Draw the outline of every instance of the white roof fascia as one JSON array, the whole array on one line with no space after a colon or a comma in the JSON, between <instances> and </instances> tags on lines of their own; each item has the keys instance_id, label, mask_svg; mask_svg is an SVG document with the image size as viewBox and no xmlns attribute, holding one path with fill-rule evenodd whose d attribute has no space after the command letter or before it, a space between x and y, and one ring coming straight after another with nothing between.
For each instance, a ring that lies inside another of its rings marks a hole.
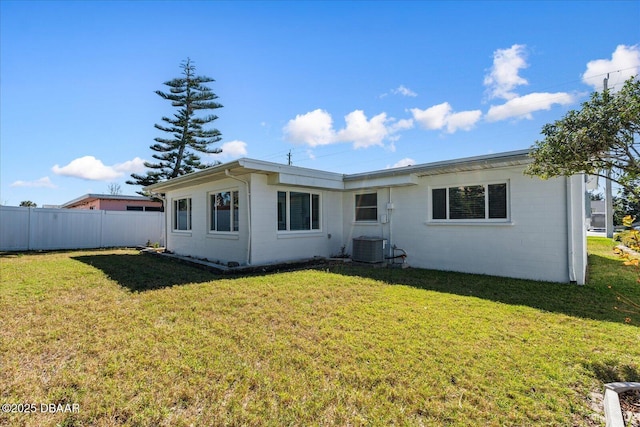
<instances>
[{"instance_id":1,"label":"white roof fascia","mask_svg":"<svg viewBox=\"0 0 640 427\"><path fill-rule=\"evenodd\" d=\"M145 191L149 191L153 193L162 193L171 189L184 187L194 183L205 182L212 176L219 174L224 175L226 169L233 169L238 167L238 161L235 161L218 165L199 171L180 176L175 178L157 183L143 188Z\"/></svg>"},{"instance_id":2,"label":"white roof fascia","mask_svg":"<svg viewBox=\"0 0 640 427\"><path fill-rule=\"evenodd\" d=\"M349 175L345 175L345 187L349 181L365 180L369 181L375 178L390 177L413 174L418 177L448 173L453 173L485 169L529 164L533 161L529 156L529 149L516 151L451 160L383 170Z\"/></svg>"},{"instance_id":3,"label":"white roof fascia","mask_svg":"<svg viewBox=\"0 0 640 427\"><path fill-rule=\"evenodd\" d=\"M372 188L405 186L416 185L418 184L418 177L414 174L403 174L401 175L378 177L373 176L344 182L344 190L354 190Z\"/></svg>"},{"instance_id":4,"label":"white roof fascia","mask_svg":"<svg viewBox=\"0 0 640 427\"><path fill-rule=\"evenodd\" d=\"M514 151L410 166L348 175L245 158L214 166L209 168L145 187L145 190L156 193L161 193L174 189L206 182L217 176L221 178L226 177L225 172L229 171L232 175L242 175L252 173L260 173L269 175L268 183L274 185L291 185L339 190L348 190L380 187L416 185L418 177L449 173L453 173L494 168L527 165L533 161L529 156L529 149Z\"/></svg>"},{"instance_id":5,"label":"white roof fascia","mask_svg":"<svg viewBox=\"0 0 640 427\"><path fill-rule=\"evenodd\" d=\"M204 170L185 175L145 187L149 191L159 193L174 189L206 182L217 176L224 178L227 170L233 175L237 176L252 173L260 173L270 175L269 183L306 186L339 190L343 189L342 182L344 175L325 171L298 167L245 158L241 158L235 161L210 167Z\"/></svg>"},{"instance_id":6,"label":"white roof fascia","mask_svg":"<svg viewBox=\"0 0 640 427\"><path fill-rule=\"evenodd\" d=\"M339 179L329 179L317 177L304 176L295 174L283 173L275 173L268 176L268 184L273 185L287 185L318 188L334 190L344 190L344 184L341 175Z\"/></svg>"},{"instance_id":7,"label":"white roof fascia","mask_svg":"<svg viewBox=\"0 0 640 427\"><path fill-rule=\"evenodd\" d=\"M282 173L313 178L317 178L331 180L342 180L344 176L343 174L336 173L314 169L300 167L268 162L264 161L245 158L238 160L238 162L241 166L247 169L270 173Z\"/></svg>"}]
</instances>

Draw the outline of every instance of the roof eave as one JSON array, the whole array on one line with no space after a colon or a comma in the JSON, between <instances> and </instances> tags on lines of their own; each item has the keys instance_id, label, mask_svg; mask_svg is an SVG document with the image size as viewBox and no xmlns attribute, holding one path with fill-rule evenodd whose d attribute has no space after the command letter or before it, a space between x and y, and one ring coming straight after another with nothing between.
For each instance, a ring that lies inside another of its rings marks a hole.
<instances>
[{"instance_id":1,"label":"roof eave","mask_svg":"<svg viewBox=\"0 0 640 427\"><path fill-rule=\"evenodd\" d=\"M59 206L62 208L66 208L82 204L85 204L99 199L114 200L127 200L132 201L151 200L151 199L141 196L118 195L104 194L100 194L88 193L70 201Z\"/></svg>"},{"instance_id":2,"label":"roof eave","mask_svg":"<svg viewBox=\"0 0 640 427\"><path fill-rule=\"evenodd\" d=\"M249 173L276 174L279 176L295 177L294 176L330 183L330 187L334 186L337 181L342 182L344 175L330 172L293 166L246 158L242 158L237 160L230 162L213 166L204 170L185 175L145 187L144 190L154 193L163 193L170 190L198 183L207 182L217 175L222 177L228 173L232 175L244 175Z\"/></svg>"},{"instance_id":3,"label":"roof eave","mask_svg":"<svg viewBox=\"0 0 640 427\"><path fill-rule=\"evenodd\" d=\"M143 190L152 193L163 193L174 188L178 188L191 183L208 180L206 179L217 174L222 174L226 170L234 169L240 166L240 161L244 159L240 159L238 160L213 166L203 170L184 175L164 181L153 184L149 186L143 187Z\"/></svg>"},{"instance_id":4,"label":"roof eave","mask_svg":"<svg viewBox=\"0 0 640 427\"><path fill-rule=\"evenodd\" d=\"M375 181L379 185L385 185L384 180L390 180L390 185L415 185L415 177L470 171L494 168L519 166L529 164L532 160L529 156L530 150L514 151L417 165L348 175L275 163L259 160L244 158L210 167L204 170L185 175L145 187L144 190L154 193L164 193L171 190L207 182L217 175L221 178L228 175L245 175L251 173L259 173L271 175L270 184L314 186L331 189L363 187L347 182L362 181ZM403 176L410 176L404 180ZM392 183L399 180L402 182Z\"/></svg>"},{"instance_id":5,"label":"roof eave","mask_svg":"<svg viewBox=\"0 0 640 427\"><path fill-rule=\"evenodd\" d=\"M382 170L348 175L345 176L345 181L369 180L370 179L403 175L427 176L447 173L469 171L501 167L525 165L530 163L532 160L529 156L530 151L528 149L502 153L470 157L461 159L443 161L416 165L399 168Z\"/></svg>"}]
</instances>

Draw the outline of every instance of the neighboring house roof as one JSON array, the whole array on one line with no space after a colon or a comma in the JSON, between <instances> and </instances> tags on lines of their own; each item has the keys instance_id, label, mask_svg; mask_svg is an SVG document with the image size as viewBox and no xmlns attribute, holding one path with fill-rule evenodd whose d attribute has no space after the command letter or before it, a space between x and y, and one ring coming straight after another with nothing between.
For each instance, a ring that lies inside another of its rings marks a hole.
<instances>
[{"instance_id":1,"label":"neighboring house roof","mask_svg":"<svg viewBox=\"0 0 640 427\"><path fill-rule=\"evenodd\" d=\"M342 174L245 158L226 163L213 166L209 168L145 187L148 192L163 193L170 190L186 187L229 176L243 175L250 173L260 173L269 174L269 184L281 184L296 185L337 190L349 190L366 187L415 185L417 177L447 173L451 173L530 164L532 160L529 156L529 149L458 159L354 174Z\"/></svg>"},{"instance_id":2,"label":"neighboring house roof","mask_svg":"<svg viewBox=\"0 0 640 427\"><path fill-rule=\"evenodd\" d=\"M139 196L116 195L100 194L86 194L82 196L60 205L61 208L68 208L92 202L96 200L112 200L135 201L153 201L153 199L147 197Z\"/></svg>"}]
</instances>

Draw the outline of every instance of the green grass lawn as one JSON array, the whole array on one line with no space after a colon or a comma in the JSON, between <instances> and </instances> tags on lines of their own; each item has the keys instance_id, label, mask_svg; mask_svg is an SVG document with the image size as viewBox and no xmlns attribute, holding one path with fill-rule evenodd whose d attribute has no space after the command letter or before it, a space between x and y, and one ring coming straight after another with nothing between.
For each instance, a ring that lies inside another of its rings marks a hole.
<instances>
[{"instance_id":1,"label":"green grass lawn","mask_svg":"<svg viewBox=\"0 0 640 427\"><path fill-rule=\"evenodd\" d=\"M640 289L633 271L613 256L611 240L590 238L590 282L585 287L413 269L402 270L341 267L232 278L219 276L172 261L125 250L65 252L1 256L0 265L0 403L35 404L39 413L0 413L0 425L22 426L203 425L439 425L580 426L600 425L593 418L589 400L591 391L602 391L602 383L619 380L640 381L640 315L623 298L640 301ZM79 413L39 414L40 404L78 404Z\"/></svg>"}]
</instances>

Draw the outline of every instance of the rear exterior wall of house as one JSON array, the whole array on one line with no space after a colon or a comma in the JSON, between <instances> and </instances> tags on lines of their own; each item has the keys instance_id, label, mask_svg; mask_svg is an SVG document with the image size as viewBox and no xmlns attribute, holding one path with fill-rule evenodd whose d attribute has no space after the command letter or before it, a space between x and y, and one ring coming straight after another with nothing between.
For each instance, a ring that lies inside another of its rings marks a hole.
<instances>
[{"instance_id":1,"label":"rear exterior wall of house","mask_svg":"<svg viewBox=\"0 0 640 427\"><path fill-rule=\"evenodd\" d=\"M166 213L167 243L167 248L177 254L221 263L236 262L241 264L246 262L247 252L248 233L246 207L247 194L245 185L240 182L230 178L172 191L167 193L165 209ZM237 192L237 215L233 218L234 213L232 209L228 209L227 227L223 229L216 229L215 216L211 214L212 200L216 201L216 195ZM230 226L235 220L237 227Z\"/></svg>"},{"instance_id":2,"label":"rear exterior wall of house","mask_svg":"<svg viewBox=\"0 0 640 427\"><path fill-rule=\"evenodd\" d=\"M169 192L167 196L167 221L168 249L178 254L224 263L235 262L241 265L275 263L310 258L317 256L325 257L339 253L342 242L342 198L340 192L314 188L268 184L266 174L251 173L239 177L248 184L229 178ZM237 207L227 210L214 208L221 195L230 195L233 202L237 199ZM224 222L222 230L216 229L216 221L227 216L227 211L233 227ZM189 213L177 214L179 208L191 212L191 220L186 219ZM175 224L180 215L185 217L185 224ZM250 220L247 207L250 203ZM251 239L249 239L249 228L251 228Z\"/></svg>"},{"instance_id":3,"label":"rear exterior wall of house","mask_svg":"<svg viewBox=\"0 0 640 427\"><path fill-rule=\"evenodd\" d=\"M236 179L225 178L166 193L167 248L175 253L219 262L257 265L310 258L315 256L328 257L342 252L351 253L353 239L361 236L382 238L387 241L386 255L393 255L393 245L406 251L408 264L414 267L484 274L558 282L571 282L570 267L578 259L578 276L583 278L587 258L574 257L571 261L568 253L584 253L584 183L581 176L543 180L522 175L523 165L467 172L447 173L418 177L416 185L370 188L363 184L361 190L345 191L322 188L272 184L265 173L248 173ZM581 212L567 212L567 202L571 197L573 206L582 206Z\"/></svg>"},{"instance_id":4,"label":"rear exterior wall of house","mask_svg":"<svg viewBox=\"0 0 640 427\"><path fill-rule=\"evenodd\" d=\"M524 176L522 166L469 172L453 173L420 177L417 185L348 192L343 195L344 234L348 250L352 252L352 238L361 236L378 237L388 240L387 255L393 255L393 245L406 251L409 265L422 268L504 276L558 282L569 282L569 243L568 214L565 202L567 198L567 178L545 180ZM454 196L463 190L484 192L485 197L496 189L507 200L490 203L507 209L494 209L490 216L487 199L484 218L466 219L455 218L464 215L454 210ZM356 195L375 192L377 199L377 219L372 221L357 221L355 212ZM570 184L574 194L585 194L580 177L574 177ZM579 212L574 217L576 227L583 227ZM434 200L438 194L448 196L446 200ZM434 211L434 205L439 203L443 209ZM577 265L578 270L585 266Z\"/></svg>"}]
</instances>

